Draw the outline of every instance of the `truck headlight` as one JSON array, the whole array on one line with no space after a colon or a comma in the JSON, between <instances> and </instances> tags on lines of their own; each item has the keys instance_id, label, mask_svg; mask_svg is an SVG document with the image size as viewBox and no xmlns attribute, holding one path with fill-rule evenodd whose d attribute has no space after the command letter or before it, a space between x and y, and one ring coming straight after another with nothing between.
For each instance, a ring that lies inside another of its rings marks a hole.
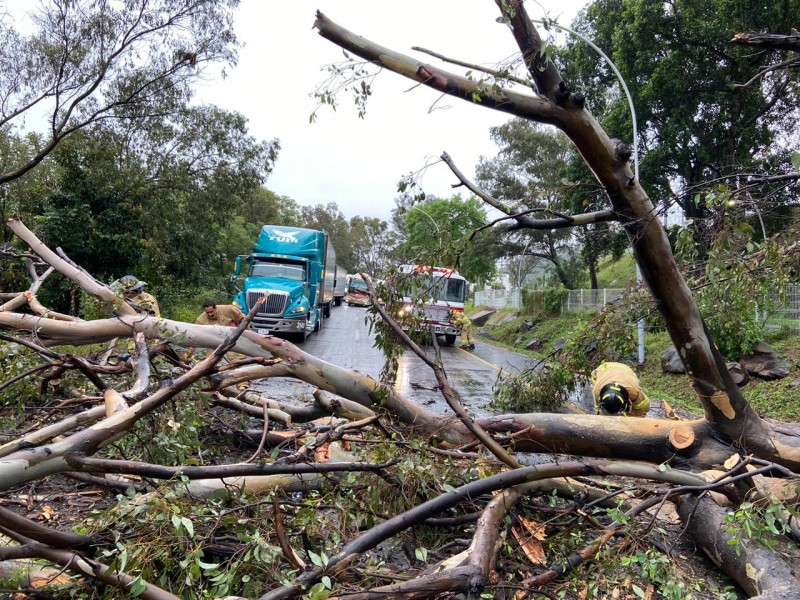
<instances>
[{"instance_id":1,"label":"truck headlight","mask_svg":"<svg viewBox=\"0 0 800 600\"><path fill-rule=\"evenodd\" d=\"M287 312L289 313L286 314L303 314L306 312L307 308L303 305L299 305Z\"/></svg>"}]
</instances>

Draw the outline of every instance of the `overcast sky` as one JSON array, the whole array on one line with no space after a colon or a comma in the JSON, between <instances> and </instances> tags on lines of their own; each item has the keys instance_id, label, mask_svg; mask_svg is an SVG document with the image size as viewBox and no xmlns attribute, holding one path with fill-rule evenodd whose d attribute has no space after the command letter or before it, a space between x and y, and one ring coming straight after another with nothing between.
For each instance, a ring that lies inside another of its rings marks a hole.
<instances>
[{"instance_id":1,"label":"overcast sky","mask_svg":"<svg viewBox=\"0 0 800 600\"><path fill-rule=\"evenodd\" d=\"M446 150L466 176L472 177L480 156L494 157L497 149L489 137L489 128L506 122L508 115L438 94L390 72L383 72L374 84L365 119L359 119L350 94L340 96L338 111L323 107L315 124L308 121L317 104L311 94L326 77L323 66L343 61L342 50L319 35L312 27L317 8L338 24L374 42L436 65L437 59L411 50L415 45L468 62L491 67L518 52L508 27L496 22L499 12L493 0L405 0L398 2L362 0L243 0L236 15L236 33L245 46L241 51L239 63L224 81L212 81L198 90L198 100L240 112L248 118L252 135L260 139L278 138L283 147L266 187L306 205L335 201L347 218L358 215L388 219L397 194L397 183L403 175L417 171ZM451 196L455 179L443 163L428 168L421 182L425 191L442 197ZM567 24L587 1L583 0L542 1L550 17ZM525 5L534 20L545 13L531 0ZM442 65L445 69L462 74L464 68Z\"/></svg>"}]
</instances>

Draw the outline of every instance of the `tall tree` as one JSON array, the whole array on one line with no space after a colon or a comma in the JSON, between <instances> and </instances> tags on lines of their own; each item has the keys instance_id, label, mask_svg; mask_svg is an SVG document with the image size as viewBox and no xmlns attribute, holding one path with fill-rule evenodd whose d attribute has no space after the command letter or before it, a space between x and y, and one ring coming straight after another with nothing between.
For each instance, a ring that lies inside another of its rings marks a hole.
<instances>
[{"instance_id":1,"label":"tall tree","mask_svg":"<svg viewBox=\"0 0 800 600\"><path fill-rule=\"evenodd\" d=\"M237 44L232 25L232 12L239 0L132 0L122 3L87 0L48 0L34 8L26 25L18 27L8 11L0 15L0 130L19 130L23 126L40 130L38 143L29 147L0 169L0 185L20 177L37 165L67 136L93 122L105 120L138 120L171 112L184 106L192 94L191 85L202 77L208 66L235 64ZM28 15L16 15L21 21Z\"/></svg>"},{"instance_id":2,"label":"tall tree","mask_svg":"<svg viewBox=\"0 0 800 600\"><path fill-rule=\"evenodd\" d=\"M493 237L487 231L470 240L471 234L487 224L486 214L479 200L473 197L464 200L457 194L448 199L429 198L423 202L415 204L404 216L405 239L403 249L407 259L416 262L422 258L425 262L436 262L437 266L456 267L467 280L475 282L484 282L492 278L495 272L495 259L497 252ZM486 242L491 237L491 243Z\"/></svg>"},{"instance_id":3,"label":"tall tree","mask_svg":"<svg viewBox=\"0 0 800 600\"><path fill-rule=\"evenodd\" d=\"M545 217L569 211L569 197L566 192L571 187L565 178L567 165L574 148L565 136L557 130L522 119L511 119L505 124L490 129L491 138L499 148L498 155L492 159L482 158L476 169L476 181L480 187L505 204L514 212L522 212ZM548 230L537 230L511 236L505 248L507 256L514 257L524 255L539 259L548 263L563 286L568 289L579 287L581 282L575 280L563 263L570 260L572 254L568 247L578 244L574 234L569 228Z\"/></svg>"},{"instance_id":4,"label":"tall tree","mask_svg":"<svg viewBox=\"0 0 800 600\"><path fill-rule=\"evenodd\" d=\"M277 142L260 142L249 136L243 116L213 107L194 107L170 118L154 119L138 127L112 127L100 122L75 133L63 142L50 157L58 174L53 191L46 200L45 210L37 218L37 227L47 241L58 246L106 281L132 271L154 283L165 279L207 284L220 275L219 266L227 251L217 247L229 236L223 235L230 224L243 221L245 212L252 212L278 150Z\"/></svg>"},{"instance_id":5,"label":"tall tree","mask_svg":"<svg viewBox=\"0 0 800 600\"><path fill-rule=\"evenodd\" d=\"M332 201L326 204L319 204L311 206L301 206L300 211L300 220L303 227L325 231L329 234L337 256L337 263L348 269L354 268L355 262L353 246L350 231L350 225L336 203Z\"/></svg>"},{"instance_id":6,"label":"tall tree","mask_svg":"<svg viewBox=\"0 0 800 600\"><path fill-rule=\"evenodd\" d=\"M667 199L676 195L686 217L705 217L713 209L702 202L705 187L723 178L731 188L741 186L751 195L760 196L752 188L756 182L770 187L760 195L771 196L770 205L790 202L792 194L763 180L764 172L789 171L788 153L770 142L794 132L800 73L788 67L769 70L756 82L747 83L767 66L782 59L780 48L757 51L730 42L735 33L743 31L780 31L800 21L800 1L764 3L753 0L682 0L674 3L655 0L595 0L581 13L573 27L605 51L616 65L629 88L636 113L642 182L657 196ZM566 53L565 76L584 92L592 109L603 117L601 122L612 136L625 140L632 140L632 119L628 102L610 65L595 53L585 51L584 42L573 38Z\"/></svg>"},{"instance_id":7,"label":"tall tree","mask_svg":"<svg viewBox=\"0 0 800 600\"><path fill-rule=\"evenodd\" d=\"M376 277L394 260L399 259L398 252L399 239L396 232L387 222L378 218L357 216L352 218L349 223L355 262L353 265L345 265L350 272L363 271Z\"/></svg>"}]
</instances>

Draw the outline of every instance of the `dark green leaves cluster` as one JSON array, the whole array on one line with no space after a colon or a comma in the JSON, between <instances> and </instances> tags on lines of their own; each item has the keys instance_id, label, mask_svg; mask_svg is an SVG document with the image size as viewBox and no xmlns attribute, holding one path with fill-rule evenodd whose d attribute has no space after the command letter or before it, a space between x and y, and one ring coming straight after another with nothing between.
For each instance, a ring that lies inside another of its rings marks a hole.
<instances>
[{"instance_id":1,"label":"dark green leaves cluster","mask_svg":"<svg viewBox=\"0 0 800 600\"><path fill-rule=\"evenodd\" d=\"M669 198L678 187L687 190L678 199L687 218L710 213L709 209L691 202L696 185L736 174L762 173L788 163L773 141L790 136L794 128L796 99L799 81L797 70L774 70L752 85L741 86L766 66L780 62L782 53L730 44L737 32L760 31L787 33L800 19L800 1L773 3L725 0L683 0L667 3L656 0L596 0L580 15L574 27L603 50L619 69L632 95L638 121L641 177L652 198ZM571 86L586 95L592 112L602 116L602 125L610 135L629 142L632 138L632 116L611 67L579 40L571 40L564 58L563 74ZM783 192L773 201L785 203L790 196Z\"/></svg>"}]
</instances>

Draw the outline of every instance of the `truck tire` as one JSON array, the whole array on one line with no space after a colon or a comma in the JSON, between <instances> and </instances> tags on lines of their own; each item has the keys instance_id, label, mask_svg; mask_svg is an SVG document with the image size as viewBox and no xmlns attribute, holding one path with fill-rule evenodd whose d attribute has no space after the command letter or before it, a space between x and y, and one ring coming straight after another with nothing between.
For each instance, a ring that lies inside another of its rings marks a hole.
<instances>
[{"instance_id":1,"label":"truck tire","mask_svg":"<svg viewBox=\"0 0 800 600\"><path fill-rule=\"evenodd\" d=\"M445 337L446 344L449 346L455 344L457 337L455 334L446 334Z\"/></svg>"},{"instance_id":2,"label":"truck tire","mask_svg":"<svg viewBox=\"0 0 800 600\"><path fill-rule=\"evenodd\" d=\"M334 305L337 306L341 306L342 304L342 298L340 297L336 297L334 300Z\"/></svg>"},{"instance_id":3,"label":"truck tire","mask_svg":"<svg viewBox=\"0 0 800 600\"><path fill-rule=\"evenodd\" d=\"M330 302L325 304L323 308L323 312L324 318L330 318L331 314L332 306L332 301Z\"/></svg>"},{"instance_id":4,"label":"truck tire","mask_svg":"<svg viewBox=\"0 0 800 600\"><path fill-rule=\"evenodd\" d=\"M313 330L315 332L319 332L322 328L323 318L321 314L318 314Z\"/></svg>"}]
</instances>

